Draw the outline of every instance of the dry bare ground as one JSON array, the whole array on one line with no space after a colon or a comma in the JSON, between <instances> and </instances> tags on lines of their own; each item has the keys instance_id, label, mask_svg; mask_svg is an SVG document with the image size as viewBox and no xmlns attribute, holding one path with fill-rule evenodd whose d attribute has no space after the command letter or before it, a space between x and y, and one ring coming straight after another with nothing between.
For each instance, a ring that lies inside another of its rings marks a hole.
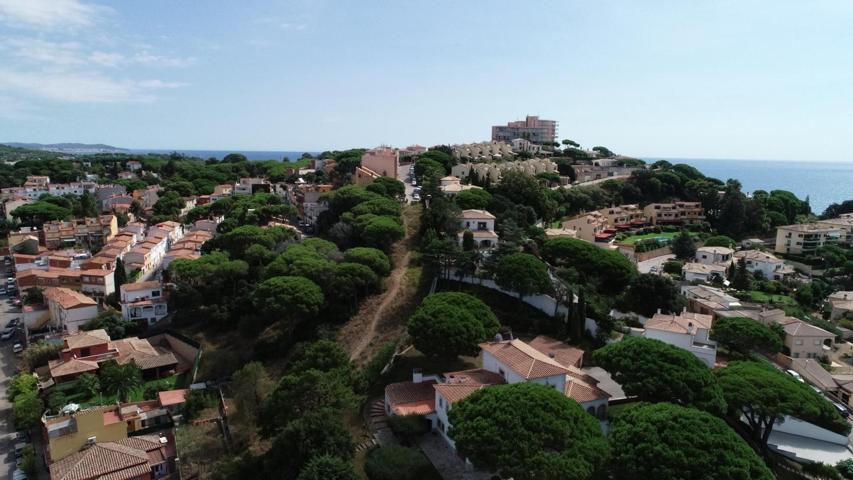
<instances>
[{"instance_id":1,"label":"dry bare ground","mask_svg":"<svg viewBox=\"0 0 853 480\"><path fill-rule=\"evenodd\" d=\"M401 336L405 330L405 321L419 301L420 280L417 276L420 270L410 268L411 251L415 248L416 237L419 226L420 206L406 206L402 218L406 236L392 247L391 258L395 267L385 281L385 290L380 294L372 296L363 302L358 312L342 327L339 336L339 341L356 364L363 365L369 360L378 348L391 339Z\"/></svg>"}]
</instances>

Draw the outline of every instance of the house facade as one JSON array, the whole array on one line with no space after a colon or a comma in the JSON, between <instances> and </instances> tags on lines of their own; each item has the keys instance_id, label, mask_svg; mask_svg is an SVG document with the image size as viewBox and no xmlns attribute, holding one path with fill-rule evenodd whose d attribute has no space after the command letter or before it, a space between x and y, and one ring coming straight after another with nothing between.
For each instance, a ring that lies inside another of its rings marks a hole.
<instances>
[{"instance_id":1,"label":"house facade","mask_svg":"<svg viewBox=\"0 0 853 480\"><path fill-rule=\"evenodd\" d=\"M98 302L79 292L65 288L57 287L44 289L43 296L48 307L51 324L60 329L71 334L77 333L82 325L99 314Z\"/></svg>"},{"instance_id":2,"label":"house facade","mask_svg":"<svg viewBox=\"0 0 853 480\"><path fill-rule=\"evenodd\" d=\"M709 247L701 247L696 250L695 257L695 262L707 265L722 265L727 266L731 264L734 252L732 249L726 247L713 246Z\"/></svg>"},{"instance_id":3,"label":"house facade","mask_svg":"<svg viewBox=\"0 0 853 480\"><path fill-rule=\"evenodd\" d=\"M844 232L840 227L821 224L813 223L811 224L802 224L782 226L777 228L775 248L774 251L778 253L803 255L802 254L813 254L817 249L826 245L833 245L839 243L845 236Z\"/></svg>"},{"instance_id":4,"label":"house facade","mask_svg":"<svg viewBox=\"0 0 853 480\"><path fill-rule=\"evenodd\" d=\"M615 235L615 230L611 232L608 217L597 211L581 214L577 216L563 221L562 226L564 230L572 230L576 232L576 238L592 243L599 241L607 241Z\"/></svg>"},{"instance_id":5,"label":"house facade","mask_svg":"<svg viewBox=\"0 0 853 480\"><path fill-rule=\"evenodd\" d=\"M494 142L504 142L509 143L516 139L523 139L535 144L542 145L549 145L555 142L557 137L558 121L541 119L537 116L528 115L524 120L509 122L505 125L492 126L491 133L491 140Z\"/></svg>"},{"instance_id":6,"label":"house facade","mask_svg":"<svg viewBox=\"0 0 853 480\"><path fill-rule=\"evenodd\" d=\"M496 217L487 211L474 209L468 209L462 211L460 218L460 226L462 230L458 235L458 239L460 246L463 242L465 232L472 232L476 248L481 249L488 249L496 247L498 243L498 235L494 230Z\"/></svg>"},{"instance_id":7,"label":"house facade","mask_svg":"<svg viewBox=\"0 0 853 480\"><path fill-rule=\"evenodd\" d=\"M735 253L734 256L737 262L743 258L747 269L750 273L761 272L765 279L781 281L789 277L795 273L794 269L786 265L782 259L780 259L769 253L757 250L743 250Z\"/></svg>"},{"instance_id":8,"label":"house facade","mask_svg":"<svg viewBox=\"0 0 853 480\"><path fill-rule=\"evenodd\" d=\"M705 219L704 210L699 202L676 202L672 203L656 203L647 205L644 209L644 213L650 224L654 225L665 224L701 224Z\"/></svg>"},{"instance_id":9,"label":"house facade","mask_svg":"<svg viewBox=\"0 0 853 480\"><path fill-rule=\"evenodd\" d=\"M726 278L726 267L718 264L707 264L695 262L684 263L682 270L682 274L685 281L692 282L711 283L716 277L722 280Z\"/></svg>"},{"instance_id":10,"label":"house facade","mask_svg":"<svg viewBox=\"0 0 853 480\"><path fill-rule=\"evenodd\" d=\"M688 312L683 312L679 314L667 314L657 313L646 322L644 336L648 338L655 339L680 348L690 352L710 368L715 366L717 349L716 342L709 338L714 318L710 315Z\"/></svg>"},{"instance_id":11,"label":"house facade","mask_svg":"<svg viewBox=\"0 0 853 480\"><path fill-rule=\"evenodd\" d=\"M125 320L144 323L149 326L154 325L168 314L168 307L163 287L158 280L125 284L120 287L120 299L122 316Z\"/></svg>"}]
</instances>

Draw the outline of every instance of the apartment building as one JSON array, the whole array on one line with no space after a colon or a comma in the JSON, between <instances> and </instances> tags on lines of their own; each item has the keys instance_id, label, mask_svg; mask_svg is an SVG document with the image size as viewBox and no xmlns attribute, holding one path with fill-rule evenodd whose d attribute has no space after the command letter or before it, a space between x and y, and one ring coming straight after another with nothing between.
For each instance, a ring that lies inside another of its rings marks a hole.
<instances>
[{"instance_id":1,"label":"apartment building","mask_svg":"<svg viewBox=\"0 0 853 480\"><path fill-rule=\"evenodd\" d=\"M173 244L180 240L184 235L184 229L182 224L174 221L165 221L152 226L148 230L148 237L160 238L165 237L169 245Z\"/></svg>"},{"instance_id":2,"label":"apartment building","mask_svg":"<svg viewBox=\"0 0 853 480\"><path fill-rule=\"evenodd\" d=\"M818 220L816 223L823 226L841 229L842 234L839 238L839 242L848 245L853 244L853 213L848 214L844 214L837 218L824 220Z\"/></svg>"},{"instance_id":3,"label":"apartment building","mask_svg":"<svg viewBox=\"0 0 853 480\"><path fill-rule=\"evenodd\" d=\"M652 225L667 224L681 224L690 225L703 223L705 219L704 210L699 202L677 202L673 203L660 203L650 204L644 207L644 213L648 221Z\"/></svg>"},{"instance_id":4,"label":"apartment building","mask_svg":"<svg viewBox=\"0 0 853 480\"><path fill-rule=\"evenodd\" d=\"M135 270L139 270L143 276L159 267L165 254L168 249L168 242L167 237L152 237L149 235L145 240L138 243L128 252L124 256L125 269L129 272Z\"/></svg>"},{"instance_id":5,"label":"apartment building","mask_svg":"<svg viewBox=\"0 0 853 480\"><path fill-rule=\"evenodd\" d=\"M451 145L452 156L457 159L467 159L471 161L486 161L494 159L499 159L512 158L514 154L512 147L508 142L485 142Z\"/></svg>"},{"instance_id":6,"label":"apartment building","mask_svg":"<svg viewBox=\"0 0 853 480\"><path fill-rule=\"evenodd\" d=\"M609 217L597 211L587 213L583 213L572 218L563 221L562 226L564 230L570 230L576 232L575 237L582 240L592 243L599 241L607 241L615 235L615 230L610 230Z\"/></svg>"},{"instance_id":7,"label":"apartment building","mask_svg":"<svg viewBox=\"0 0 853 480\"><path fill-rule=\"evenodd\" d=\"M397 151L391 147L381 146L376 148L369 150L362 155L361 160L361 167L371 170L382 176L397 178L398 174L398 158Z\"/></svg>"},{"instance_id":8,"label":"apartment building","mask_svg":"<svg viewBox=\"0 0 853 480\"><path fill-rule=\"evenodd\" d=\"M78 245L86 245L92 248L99 248L112 239L119 232L116 215L100 215L102 216L76 219L68 221L59 220L43 223L42 233L44 246L51 250Z\"/></svg>"},{"instance_id":9,"label":"apartment building","mask_svg":"<svg viewBox=\"0 0 853 480\"><path fill-rule=\"evenodd\" d=\"M162 285L159 281L148 281L125 284L120 287L120 298L122 317L126 320L140 323L144 322L147 326L153 326L168 314L168 308Z\"/></svg>"},{"instance_id":10,"label":"apartment building","mask_svg":"<svg viewBox=\"0 0 853 480\"><path fill-rule=\"evenodd\" d=\"M43 289L50 287L63 287L84 292L88 295L100 297L109 295L115 291L113 270L89 270L55 267L48 267L47 269L33 268L17 272L16 280L19 291L24 291L29 288L35 287Z\"/></svg>"},{"instance_id":11,"label":"apartment building","mask_svg":"<svg viewBox=\"0 0 853 480\"><path fill-rule=\"evenodd\" d=\"M454 165L451 169L451 175L461 179L466 178L477 177L482 181L486 181L492 183L499 183L503 173L509 171L519 171L531 175L535 175L539 173L558 173L557 164L550 160L540 159L527 159L529 160L511 161L485 162L471 162Z\"/></svg>"},{"instance_id":12,"label":"apartment building","mask_svg":"<svg viewBox=\"0 0 853 480\"><path fill-rule=\"evenodd\" d=\"M428 149L420 145L415 144L398 150L398 156L400 160L416 157L421 154L426 152ZM322 169L323 166L316 163L315 160L315 169Z\"/></svg>"},{"instance_id":13,"label":"apartment building","mask_svg":"<svg viewBox=\"0 0 853 480\"><path fill-rule=\"evenodd\" d=\"M32 203L34 201L28 197L17 195L13 195L3 200L3 209L6 219L10 221L14 219L11 214L14 210L21 206Z\"/></svg>"},{"instance_id":14,"label":"apartment building","mask_svg":"<svg viewBox=\"0 0 853 480\"><path fill-rule=\"evenodd\" d=\"M549 145L556 142L558 125L558 121L541 119L537 116L533 116L527 115L525 120L508 122L506 125L493 126L491 130L491 141L511 142L516 139L523 139L539 145Z\"/></svg>"},{"instance_id":15,"label":"apartment building","mask_svg":"<svg viewBox=\"0 0 853 480\"><path fill-rule=\"evenodd\" d=\"M165 271L174 260L183 259L198 259L201 255L201 247L214 236L211 232L203 230L197 230L189 233L173 245L166 253L163 258L161 267Z\"/></svg>"},{"instance_id":16,"label":"apartment building","mask_svg":"<svg viewBox=\"0 0 853 480\"><path fill-rule=\"evenodd\" d=\"M819 248L828 245L833 245L838 243L845 237L845 233L843 229L837 226L832 226L824 224L813 223L809 224L800 224L783 226L777 227L776 240L774 251L778 253L787 254L806 255L814 253Z\"/></svg>"},{"instance_id":17,"label":"apartment building","mask_svg":"<svg viewBox=\"0 0 853 480\"><path fill-rule=\"evenodd\" d=\"M496 217L487 211L475 209L468 209L462 211L460 218L460 226L462 231L458 235L458 239L460 246L463 243L465 231L471 231L477 249L489 249L497 246L498 242L498 236L494 229Z\"/></svg>"},{"instance_id":18,"label":"apartment building","mask_svg":"<svg viewBox=\"0 0 853 480\"><path fill-rule=\"evenodd\" d=\"M138 202L143 210L151 210L153 207L159 199L158 193L160 189L160 185L151 185L143 189L134 190L131 195L134 201Z\"/></svg>"},{"instance_id":19,"label":"apartment building","mask_svg":"<svg viewBox=\"0 0 853 480\"><path fill-rule=\"evenodd\" d=\"M333 186L329 184L318 184L300 183L290 187L287 191L288 199L292 205L296 207L298 216L300 220L314 226L321 212L328 210L328 204L322 197L332 190Z\"/></svg>"},{"instance_id":20,"label":"apartment building","mask_svg":"<svg viewBox=\"0 0 853 480\"><path fill-rule=\"evenodd\" d=\"M610 178L630 176L635 170L641 170L641 168L633 167L607 166L593 165L571 165L575 173L575 183L580 184L588 182Z\"/></svg>"},{"instance_id":21,"label":"apartment building","mask_svg":"<svg viewBox=\"0 0 853 480\"><path fill-rule=\"evenodd\" d=\"M598 210L598 213L606 218L609 225L617 230L624 230L646 226L646 218L643 209L636 204L627 204L625 205L613 206Z\"/></svg>"}]
</instances>

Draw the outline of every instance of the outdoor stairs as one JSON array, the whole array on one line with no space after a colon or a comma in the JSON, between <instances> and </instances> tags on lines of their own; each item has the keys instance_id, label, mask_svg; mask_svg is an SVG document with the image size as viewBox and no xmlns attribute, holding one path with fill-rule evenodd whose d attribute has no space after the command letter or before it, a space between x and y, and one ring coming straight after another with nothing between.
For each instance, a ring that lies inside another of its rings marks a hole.
<instances>
[{"instance_id":1,"label":"outdoor stairs","mask_svg":"<svg viewBox=\"0 0 853 480\"><path fill-rule=\"evenodd\" d=\"M393 434L388 425L384 402L384 398L377 398L370 402L366 409L367 423L371 431L371 435L365 438L357 445L356 450L359 451L367 450L377 446L395 442Z\"/></svg>"}]
</instances>

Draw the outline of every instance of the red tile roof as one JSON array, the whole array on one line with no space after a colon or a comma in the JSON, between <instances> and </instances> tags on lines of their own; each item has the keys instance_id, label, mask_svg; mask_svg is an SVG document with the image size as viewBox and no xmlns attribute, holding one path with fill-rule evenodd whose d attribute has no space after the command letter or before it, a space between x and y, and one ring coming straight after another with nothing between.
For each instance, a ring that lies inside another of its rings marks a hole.
<instances>
[{"instance_id":1,"label":"red tile roof","mask_svg":"<svg viewBox=\"0 0 853 480\"><path fill-rule=\"evenodd\" d=\"M488 352L503 364L527 380L552 376L568 373L567 368L552 358L518 339L508 341L494 342L480 344L481 350Z\"/></svg>"}]
</instances>

